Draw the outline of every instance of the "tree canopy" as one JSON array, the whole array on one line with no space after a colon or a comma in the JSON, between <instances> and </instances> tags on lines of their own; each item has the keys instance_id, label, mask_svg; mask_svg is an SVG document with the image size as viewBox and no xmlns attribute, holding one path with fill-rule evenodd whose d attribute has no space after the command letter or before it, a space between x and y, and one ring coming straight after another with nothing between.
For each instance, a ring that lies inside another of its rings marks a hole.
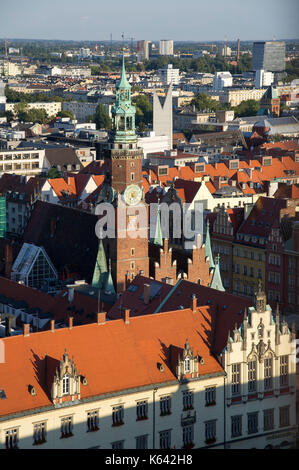
<instances>
[{"instance_id":1,"label":"tree canopy","mask_svg":"<svg viewBox=\"0 0 299 470\"><path fill-rule=\"evenodd\" d=\"M96 109L96 112L94 117L94 121L96 124L97 129L111 129L112 125L112 122L110 118L107 113L105 106L103 104L99 104Z\"/></svg>"}]
</instances>

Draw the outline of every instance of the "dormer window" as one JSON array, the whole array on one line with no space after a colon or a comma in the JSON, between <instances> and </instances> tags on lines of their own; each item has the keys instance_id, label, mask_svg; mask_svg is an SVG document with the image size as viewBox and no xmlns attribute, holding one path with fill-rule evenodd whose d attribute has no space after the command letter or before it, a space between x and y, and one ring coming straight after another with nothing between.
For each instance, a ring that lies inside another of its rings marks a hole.
<instances>
[{"instance_id":1,"label":"dormer window","mask_svg":"<svg viewBox=\"0 0 299 470\"><path fill-rule=\"evenodd\" d=\"M69 377L66 373L63 378L62 384L63 388L63 395L68 394L69 394L69 388L70 390L69 383L70 385Z\"/></svg>"}]
</instances>

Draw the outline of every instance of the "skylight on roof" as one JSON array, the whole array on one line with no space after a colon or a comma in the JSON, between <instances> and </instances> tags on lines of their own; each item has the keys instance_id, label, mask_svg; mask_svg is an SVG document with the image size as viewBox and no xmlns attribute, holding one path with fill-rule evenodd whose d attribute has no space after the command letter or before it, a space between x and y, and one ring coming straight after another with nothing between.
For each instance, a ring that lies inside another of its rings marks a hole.
<instances>
[{"instance_id":1,"label":"skylight on roof","mask_svg":"<svg viewBox=\"0 0 299 470\"><path fill-rule=\"evenodd\" d=\"M0 389L0 399L7 399L4 389Z\"/></svg>"}]
</instances>

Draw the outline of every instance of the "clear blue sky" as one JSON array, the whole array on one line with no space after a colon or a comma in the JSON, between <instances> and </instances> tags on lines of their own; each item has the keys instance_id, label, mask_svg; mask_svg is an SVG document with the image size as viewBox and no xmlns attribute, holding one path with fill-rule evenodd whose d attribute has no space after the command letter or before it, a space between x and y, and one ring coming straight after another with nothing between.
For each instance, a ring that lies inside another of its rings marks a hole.
<instances>
[{"instance_id":1,"label":"clear blue sky","mask_svg":"<svg viewBox=\"0 0 299 470\"><path fill-rule=\"evenodd\" d=\"M114 39L120 39L123 31L126 37L150 40L166 39L204 41L223 40L234 40L238 38L244 40L283 39L298 38L299 0L141 0L16 0L0 0L0 37L5 38L93 40L109 40L111 32Z\"/></svg>"}]
</instances>

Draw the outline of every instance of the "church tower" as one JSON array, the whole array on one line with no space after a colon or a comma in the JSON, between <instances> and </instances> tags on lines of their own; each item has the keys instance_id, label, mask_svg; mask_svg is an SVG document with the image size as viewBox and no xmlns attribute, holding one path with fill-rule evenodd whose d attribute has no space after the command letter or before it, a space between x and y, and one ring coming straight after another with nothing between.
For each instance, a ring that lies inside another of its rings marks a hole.
<instances>
[{"instance_id":1,"label":"church tower","mask_svg":"<svg viewBox=\"0 0 299 470\"><path fill-rule=\"evenodd\" d=\"M137 136L135 130L135 117L136 109L131 100L131 86L126 78L125 65L123 56L121 76L116 86L116 102L112 109L113 123L113 132L106 155L105 166L112 192L115 196L114 203L116 207L116 230L117 228L117 215L118 209L117 205L118 197L121 196L129 212L126 222L127 226L134 224L134 206L143 203L147 208L144 198L142 178L142 166L143 150L137 146ZM142 238L118 237L107 240L107 256L111 261L112 276L116 292L123 292L126 288L126 279L132 280L136 275L141 274L148 277L149 271L148 244L148 217L144 228L147 237Z\"/></svg>"}]
</instances>

